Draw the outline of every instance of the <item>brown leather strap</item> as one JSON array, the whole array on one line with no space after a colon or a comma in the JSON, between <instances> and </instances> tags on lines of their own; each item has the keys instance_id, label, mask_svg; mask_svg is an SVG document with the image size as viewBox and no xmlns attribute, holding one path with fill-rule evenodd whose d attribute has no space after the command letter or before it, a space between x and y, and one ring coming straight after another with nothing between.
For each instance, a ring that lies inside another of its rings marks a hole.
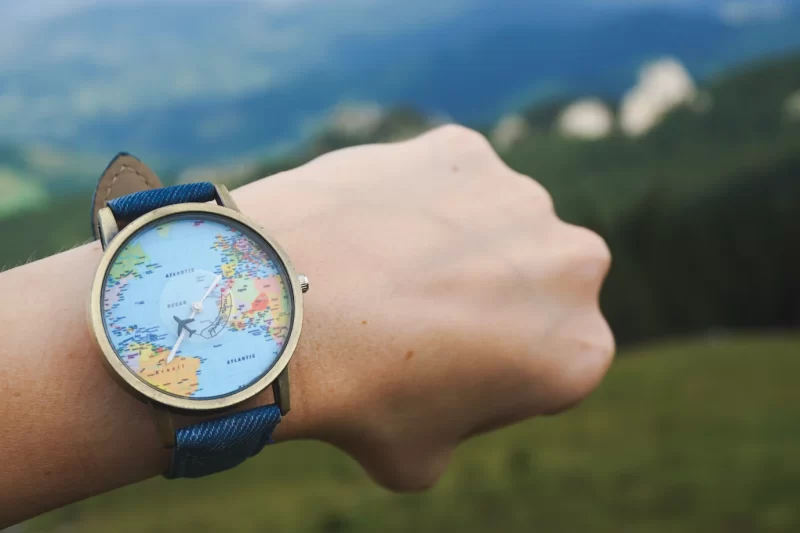
<instances>
[{"instance_id":1,"label":"brown leather strap","mask_svg":"<svg viewBox=\"0 0 800 533\"><path fill-rule=\"evenodd\" d=\"M99 239L99 231L97 221L97 213L110 200L136 192L163 187L162 183L152 170L135 157L125 153L121 153L114 158L104 172L100 179L94 196L92 216L92 223L95 237ZM118 221L121 229L126 221Z\"/></svg>"}]
</instances>

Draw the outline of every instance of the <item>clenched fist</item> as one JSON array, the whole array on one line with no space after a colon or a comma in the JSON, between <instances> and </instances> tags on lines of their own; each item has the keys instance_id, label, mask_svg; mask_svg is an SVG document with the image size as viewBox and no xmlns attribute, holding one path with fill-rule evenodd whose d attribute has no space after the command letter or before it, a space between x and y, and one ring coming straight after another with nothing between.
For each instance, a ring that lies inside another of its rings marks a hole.
<instances>
[{"instance_id":1,"label":"clenched fist","mask_svg":"<svg viewBox=\"0 0 800 533\"><path fill-rule=\"evenodd\" d=\"M276 439L315 438L328 441L354 456L380 484L399 490L425 488L437 480L457 444L472 435L538 415L556 413L580 401L598 385L613 358L614 339L598 307L598 294L611 258L603 240L591 231L564 223L555 215L550 195L532 179L508 169L480 134L458 126L446 126L407 142L351 148L328 154L302 167L247 186L234 192L240 208L277 237L314 285L306 300L306 326L291 367L293 410L276 432Z\"/></svg>"}]
</instances>

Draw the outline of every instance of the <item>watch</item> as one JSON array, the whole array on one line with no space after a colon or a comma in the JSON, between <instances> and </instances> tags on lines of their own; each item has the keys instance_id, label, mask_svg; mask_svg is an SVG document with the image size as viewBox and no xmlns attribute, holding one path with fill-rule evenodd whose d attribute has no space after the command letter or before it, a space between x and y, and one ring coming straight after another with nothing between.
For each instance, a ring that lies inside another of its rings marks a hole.
<instances>
[{"instance_id":1,"label":"watch","mask_svg":"<svg viewBox=\"0 0 800 533\"><path fill-rule=\"evenodd\" d=\"M194 183L164 187L153 171L136 158L124 152L112 160L100 179L93 201L92 227L104 250L92 287L88 321L110 372L125 389L152 406L153 417L164 446L173 450L166 478L199 477L236 466L271 442L271 433L290 408L288 364L298 343L303 319L303 294L308 288L308 278L297 274L284 250L255 222L240 213L225 186L208 183ZM271 386L275 403L266 404L259 394ZM189 419L188 425L176 423Z\"/></svg>"}]
</instances>

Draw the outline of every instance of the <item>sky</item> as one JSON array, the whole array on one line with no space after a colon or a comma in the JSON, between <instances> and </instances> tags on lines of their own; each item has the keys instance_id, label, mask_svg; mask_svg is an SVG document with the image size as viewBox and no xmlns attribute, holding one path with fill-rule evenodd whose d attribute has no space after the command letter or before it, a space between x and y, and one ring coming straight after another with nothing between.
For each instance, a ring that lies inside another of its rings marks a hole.
<instances>
[{"instance_id":1,"label":"sky","mask_svg":"<svg viewBox=\"0 0 800 533\"><path fill-rule=\"evenodd\" d=\"M0 0L0 20L7 22L13 22L25 20L31 20L58 15L94 4L102 3L111 4L117 3L140 4L151 3L155 0L28 0L21 2L14 0ZM633 5L688 5L702 3L719 3L719 0L584 0L588 3L602 4ZM318 2L339 1L337 0L247 0L278 8L293 4L311 4ZM161 0L176 3L197 3L208 0ZM390 2L396 0L360 0L361 3L371 3ZM503 0L498 0L499 4Z\"/></svg>"},{"instance_id":2,"label":"sky","mask_svg":"<svg viewBox=\"0 0 800 533\"><path fill-rule=\"evenodd\" d=\"M148 4L158 0L29 0L22 2L15 0L0 0L0 20L7 22L13 22L33 20L55 16L77 10L95 4ZM247 0L253 2L263 4L278 8L291 4L308 4L317 1L327 1L325 0ZM196 4L207 0L160 0L175 3Z\"/></svg>"},{"instance_id":3,"label":"sky","mask_svg":"<svg viewBox=\"0 0 800 533\"><path fill-rule=\"evenodd\" d=\"M28 0L24 1L10 0L0 0L0 22L11 23L41 19L59 15L83 8L90 5L103 3L108 4L144 4L158 2L184 3L188 4L212 1L214 0ZM782 4L795 2L797 0L577 0L586 4L626 6L634 7L648 5L667 5L689 7L710 7L714 9L723 8L742 11L758 9L763 5L773 10ZM290 6L297 7L304 4L311 5L318 3L340 2L342 0L244 0L278 9ZM349 0L349 3L360 4L379 4L383 2L393 2L397 0ZM502 5L504 0L498 0L498 5Z\"/></svg>"}]
</instances>

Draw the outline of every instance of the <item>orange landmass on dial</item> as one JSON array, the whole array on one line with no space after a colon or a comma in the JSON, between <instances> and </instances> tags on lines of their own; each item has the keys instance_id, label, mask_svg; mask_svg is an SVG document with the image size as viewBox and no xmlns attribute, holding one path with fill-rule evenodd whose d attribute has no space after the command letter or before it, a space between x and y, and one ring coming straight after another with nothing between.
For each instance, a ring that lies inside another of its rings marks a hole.
<instances>
[{"instance_id":1,"label":"orange landmass on dial","mask_svg":"<svg viewBox=\"0 0 800 533\"><path fill-rule=\"evenodd\" d=\"M272 339L281 347L284 343L288 333L290 315L288 307L288 297L283 279L278 273L264 278L235 278L229 281L225 288L234 299L233 312L230 317L228 324L231 329L239 331L251 328L264 328ZM223 264L223 271L227 268Z\"/></svg>"},{"instance_id":2,"label":"orange landmass on dial","mask_svg":"<svg viewBox=\"0 0 800 533\"><path fill-rule=\"evenodd\" d=\"M281 347L288 332L288 324L289 316L287 309L286 293L283 281L279 274L265 278L260 278L252 280L257 294L250 307L244 314L258 316L267 323L267 329L270 335Z\"/></svg>"},{"instance_id":3,"label":"orange landmass on dial","mask_svg":"<svg viewBox=\"0 0 800 533\"><path fill-rule=\"evenodd\" d=\"M274 275L267 278L253 279L258 295L253 302L249 312L253 312L264 311L269 309L273 317L278 317L285 311L284 286L280 275Z\"/></svg>"},{"instance_id":4,"label":"orange landmass on dial","mask_svg":"<svg viewBox=\"0 0 800 533\"><path fill-rule=\"evenodd\" d=\"M198 373L201 361L197 358L177 356L167 365L166 360L170 350L163 347L154 347L151 343L131 344L129 350L138 354L138 365L131 365L138 368L138 375L148 383L166 392L180 396L190 397L198 388Z\"/></svg>"}]
</instances>

